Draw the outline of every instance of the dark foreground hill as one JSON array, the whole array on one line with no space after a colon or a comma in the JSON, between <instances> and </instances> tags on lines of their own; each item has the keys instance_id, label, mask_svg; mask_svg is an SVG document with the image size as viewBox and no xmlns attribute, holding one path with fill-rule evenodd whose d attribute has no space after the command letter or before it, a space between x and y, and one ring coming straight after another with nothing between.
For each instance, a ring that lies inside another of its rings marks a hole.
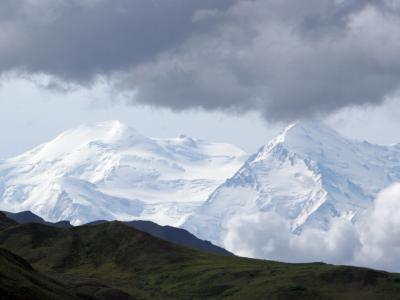
<instances>
[{"instance_id":1,"label":"dark foreground hill","mask_svg":"<svg viewBox=\"0 0 400 300\"><path fill-rule=\"evenodd\" d=\"M135 221L123 222L123 223L131 227L150 234L156 237L176 244L185 247L190 248L201 251L217 254L229 255L233 255L233 254L221 247L215 245L208 241L202 240L187 231L186 230L170 226L162 226L150 221L146 221L139 220ZM108 221L96 221L86 225L97 225L102 224Z\"/></svg>"},{"instance_id":2,"label":"dark foreground hill","mask_svg":"<svg viewBox=\"0 0 400 300\"><path fill-rule=\"evenodd\" d=\"M234 255L223 248L216 246L210 242L202 240L187 231L183 229L170 226L161 226L155 223L148 221L142 221L138 220L138 221L125 222L125 224L137 229L148 233L154 236L174 243L182 246L191 248L202 251L218 254L229 255Z\"/></svg>"},{"instance_id":3,"label":"dark foreground hill","mask_svg":"<svg viewBox=\"0 0 400 300\"><path fill-rule=\"evenodd\" d=\"M17 222L9 218L2 212L0 212L0 230L1 230L8 227L13 226L18 224Z\"/></svg>"},{"instance_id":4,"label":"dark foreground hill","mask_svg":"<svg viewBox=\"0 0 400 300\"><path fill-rule=\"evenodd\" d=\"M39 300L76 299L82 299L68 290L67 287L60 283L48 278L34 270L28 262L12 253L4 249L0 249L0 299L27 300Z\"/></svg>"},{"instance_id":5,"label":"dark foreground hill","mask_svg":"<svg viewBox=\"0 0 400 300\"><path fill-rule=\"evenodd\" d=\"M63 274L52 273L51 276L41 273L36 270L24 259L7 250L0 248L0 299L5 300L58 300L62 299L67 300L127 300L135 299L120 290L108 286L104 281L76 276L67 276Z\"/></svg>"},{"instance_id":6,"label":"dark foreground hill","mask_svg":"<svg viewBox=\"0 0 400 300\"><path fill-rule=\"evenodd\" d=\"M132 227L150 234L161 239L163 239L182 246L202 251L219 254L229 255L233 255L233 254L224 249L213 244L208 241L201 240L186 230L170 226L162 226L150 221L129 221L131 222L123 222L131 227ZM3 213L10 219L20 224L36 223L63 228L68 228L73 226L67 221L62 221L55 223L45 221L44 219L29 211L14 213L4 211ZM109 221L100 220L92 222L86 225L98 225ZM1 227L1 217L0 219L0 229Z\"/></svg>"},{"instance_id":7,"label":"dark foreground hill","mask_svg":"<svg viewBox=\"0 0 400 300\"><path fill-rule=\"evenodd\" d=\"M30 211L25 211L14 213L5 211L1 212L3 213L10 219L20 224L36 223L43 224L51 226L59 227L63 228L68 227L72 227L72 226L69 221L62 221L54 223L45 221L44 219L35 214Z\"/></svg>"},{"instance_id":8,"label":"dark foreground hill","mask_svg":"<svg viewBox=\"0 0 400 300\"><path fill-rule=\"evenodd\" d=\"M71 300L130 300L134 298L122 291L110 286L105 282L94 278L88 278L76 276L70 276L60 273L45 274L34 269L31 264L21 257L5 249L0 248L0 300L61 300L59 299ZM0 230L18 225L15 221L8 219L5 214L0 212Z\"/></svg>"},{"instance_id":9,"label":"dark foreground hill","mask_svg":"<svg viewBox=\"0 0 400 300\"><path fill-rule=\"evenodd\" d=\"M360 268L328 265L320 263L300 264L291 264L242 258L231 256L211 254L181 247L130 227L120 222L112 222L91 226L85 226L69 228L57 228L39 224L28 224L9 227L0 232L0 246L14 252L23 257L37 269L66 284L80 284L82 278L102 282L110 287L101 295L107 300L107 292L114 293L108 299L129 299L124 292L130 295L130 299L381 299L400 299L400 275ZM91 289L86 284L85 291L90 295Z\"/></svg>"}]
</instances>

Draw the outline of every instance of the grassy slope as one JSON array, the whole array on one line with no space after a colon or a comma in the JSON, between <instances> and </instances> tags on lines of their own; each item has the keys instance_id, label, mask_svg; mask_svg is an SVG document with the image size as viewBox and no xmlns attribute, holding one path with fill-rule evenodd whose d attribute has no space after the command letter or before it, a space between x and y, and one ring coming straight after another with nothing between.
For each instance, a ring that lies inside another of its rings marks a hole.
<instances>
[{"instance_id":1,"label":"grassy slope","mask_svg":"<svg viewBox=\"0 0 400 300\"><path fill-rule=\"evenodd\" d=\"M29 300L39 300L78 299L75 295L68 291L66 287L61 284L42 275L35 271L25 260L6 250L0 248L0 299Z\"/></svg>"},{"instance_id":2,"label":"grassy slope","mask_svg":"<svg viewBox=\"0 0 400 300\"><path fill-rule=\"evenodd\" d=\"M8 227L17 225L18 223L15 221L8 218L4 213L0 211L0 230L4 229Z\"/></svg>"},{"instance_id":3,"label":"grassy slope","mask_svg":"<svg viewBox=\"0 0 400 300\"><path fill-rule=\"evenodd\" d=\"M0 246L11 250L22 256L40 270L72 275L98 278L115 287L120 288L139 299L358 299L400 299L400 275L359 268L327 265L323 264L289 264L208 254L184 248L156 238L117 222L94 226L86 226L67 229L53 228L38 224L20 225L3 230L0 234Z\"/></svg>"}]
</instances>

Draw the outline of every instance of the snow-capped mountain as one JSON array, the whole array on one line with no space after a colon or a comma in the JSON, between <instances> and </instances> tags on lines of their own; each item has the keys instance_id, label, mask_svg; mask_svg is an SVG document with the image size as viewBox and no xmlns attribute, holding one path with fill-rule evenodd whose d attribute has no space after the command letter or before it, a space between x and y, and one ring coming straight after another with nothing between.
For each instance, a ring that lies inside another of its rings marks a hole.
<instances>
[{"instance_id":1,"label":"snow-capped mountain","mask_svg":"<svg viewBox=\"0 0 400 300\"><path fill-rule=\"evenodd\" d=\"M277 137L249 158L235 175L220 186L210 195L209 199L190 216L182 226L201 238L223 245L224 236L229 229L227 227L230 221L242 216L256 216L261 213L274 212L289 222L293 233L300 234L304 228L313 228L328 230L333 219L340 217L356 222L371 204L378 192L392 183L400 180L400 145L385 146L350 140L343 137L332 129L317 121L295 123L288 127Z\"/></svg>"},{"instance_id":2,"label":"snow-capped mountain","mask_svg":"<svg viewBox=\"0 0 400 300\"><path fill-rule=\"evenodd\" d=\"M171 139L156 139L147 137L117 121L108 121L89 126L82 126L65 132L54 139L14 158L0 162L0 209L15 212L29 210L49 221L70 220L74 225L100 219L110 220L114 219L125 220L141 219L150 220L163 225L179 226L191 212L205 201L213 190L225 180L236 172L246 159L246 155L241 149L229 144L210 143L183 136Z\"/></svg>"}]
</instances>

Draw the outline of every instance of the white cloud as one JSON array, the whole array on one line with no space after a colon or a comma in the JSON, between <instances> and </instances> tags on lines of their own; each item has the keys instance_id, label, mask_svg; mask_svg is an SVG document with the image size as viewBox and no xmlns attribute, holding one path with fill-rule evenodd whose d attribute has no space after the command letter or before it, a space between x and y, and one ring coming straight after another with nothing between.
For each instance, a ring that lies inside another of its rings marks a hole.
<instances>
[{"instance_id":1,"label":"white cloud","mask_svg":"<svg viewBox=\"0 0 400 300\"><path fill-rule=\"evenodd\" d=\"M289 237L290 227L281 217L274 213L263 213L265 214L251 215L232 219L228 226L229 230L226 235L225 240L225 247L242 256L255 257L260 257L277 260L284 260L288 259L290 252Z\"/></svg>"},{"instance_id":2,"label":"white cloud","mask_svg":"<svg viewBox=\"0 0 400 300\"><path fill-rule=\"evenodd\" d=\"M390 270L400 271L400 182L382 191L378 196L371 211L367 216L363 227L359 232L363 247L358 256L357 263Z\"/></svg>"},{"instance_id":3,"label":"white cloud","mask_svg":"<svg viewBox=\"0 0 400 300\"><path fill-rule=\"evenodd\" d=\"M291 234L289 223L277 214L268 212L257 215L237 218L233 219L228 226L229 230L224 241L224 246L238 255L276 260L294 262L325 261L335 263L349 263L353 260L353 256L360 247L360 243L354 226L348 220L339 220L333 224L329 232L311 229L306 230L300 235Z\"/></svg>"},{"instance_id":4,"label":"white cloud","mask_svg":"<svg viewBox=\"0 0 400 300\"><path fill-rule=\"evenodd\" d=\"M232 219L228 225L229 229L224 240L224 246L238 255L292 262L301 262L322 261L330 263L359 265L395 271L400 271L400 182L382 191L378 196L370 210L365 215L364 219L355 225L344 219L339 219L333 223L329 231L310 229L304 230L300 236L291 233L289 223L281 217L274 213L265 213Z\"/></svg>"}]
</instances>

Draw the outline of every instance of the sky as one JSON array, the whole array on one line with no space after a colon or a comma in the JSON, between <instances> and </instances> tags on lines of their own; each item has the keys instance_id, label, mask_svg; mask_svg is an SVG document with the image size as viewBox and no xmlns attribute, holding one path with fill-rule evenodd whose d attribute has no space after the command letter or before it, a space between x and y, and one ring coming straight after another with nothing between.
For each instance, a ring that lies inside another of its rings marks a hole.
<instances>
[{"instance_id":1,"label":"sky","mask_svg":"<svg viewBox=\"0 0 400 300\"><path fill-rule=\"evenodd\" d=\"M171 137L183 134L212 141L231 142L252 153L290 123L305 118L322 118L346 136L376 143L392 144L400 141L399 127L400 47L400 0L306 0L293 2L288 0L223 0L217 1L149 0L3 0L0 4L0 134L2 143L0 158L10 157L52 138L62 131L80 124L115 119L128 124L144 134L155 137Z\"/></svg>"}]
</instances>

